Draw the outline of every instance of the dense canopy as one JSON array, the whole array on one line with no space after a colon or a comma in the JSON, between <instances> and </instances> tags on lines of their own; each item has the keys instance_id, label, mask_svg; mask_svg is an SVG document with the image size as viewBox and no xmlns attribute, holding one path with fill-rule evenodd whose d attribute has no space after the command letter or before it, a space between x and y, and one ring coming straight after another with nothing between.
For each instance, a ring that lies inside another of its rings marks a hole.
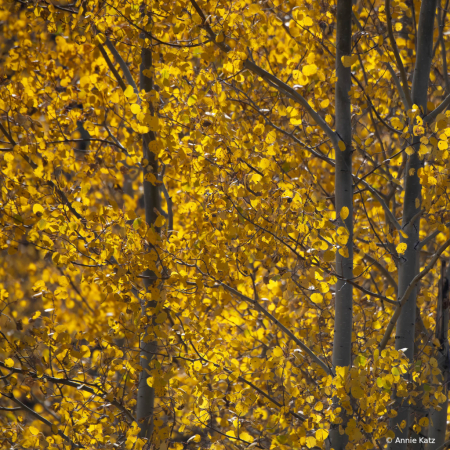
<instances>
[{"instance_id":1,"label":"dense canopy","mask_svg":"<svg viewBox=\"0 0 450 450\"><path fill-rule=\"evenodd\" d=\"M336 450L386 448L386 439L435 437L443 444L447 422L448 320L450 189L449 179L450 85L447 64L449 42L448 0L372 1L236 0L0 0L0 448L5 449L40 448L219 450L332 448Z\"/></svg>"}]
</instances>

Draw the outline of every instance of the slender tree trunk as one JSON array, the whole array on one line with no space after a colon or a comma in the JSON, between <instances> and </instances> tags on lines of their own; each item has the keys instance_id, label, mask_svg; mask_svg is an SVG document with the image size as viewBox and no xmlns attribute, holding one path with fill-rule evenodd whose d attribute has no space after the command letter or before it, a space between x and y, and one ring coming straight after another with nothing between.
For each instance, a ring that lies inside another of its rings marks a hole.
<instances>
[{"instance_id":1,"label":"slender tree trunk","mask_svg":"<svg viewBox=\"0 0 450 450\"><path fill-rule=\"evenodd\" d=\"M146 331L141 346L140 364L143 369L140 376L138 391L136 417L140 427L140 437L151 438L153 431L153 419L155 395L154 389L149 386L147 382L149 375L146 369L150 369L150 362L157 350L157 344L150 332ZM149 150L149 142L156 140L156 134L151 131L143 136L143 160L147 160L148 164L144 169L144 186L145 216L147 224L150 226L154 223L158 215L156 211L161 211L160 196L158 185L154 185L145 179L145 173L152 172L156 177L158 173L158 161L156 155ZM143 71L151 69L152 65L152 49L143 48L141 53L142 61L140 67L140 89L149 92L153 87L153 80L145 75ZM153 307L155 302L153 300L143 305L142 314L150 320L148 327L152 327L151 317L146 315L148 308ZM147 290L155 283L146 278L145 283ZM144 273L149 278L156 276L152 271L148 270Z\"/></svg>"},{"instance_id":2,"label":"slender tree trunk","mask_svg":"<svg viewBox=\"0 0 450 450\"><path fill-rule=\"evenodd\" d=\"M439 341L441 345L437 352L438 366L442 374L441 380L443 387L443 393L446 398L445 402L440 404L441 410L439 411L433 408L430 409L429 418L430 423L429 425L428 436L434 442L427 445L427 450L437 450L445 441L447 423L448 401L449 363L448 322L449 322L450 264L450 260L446 267L445 263L442 263L439 290L438 305L436 317L436 325L435 336Z\"/></svg>"},{"instance_id":3,"label":"slender tree trunk","mask_svg":"<svg viewBox=\"0 0 450 450\"><path fill-rule=\"evenodd\" d=\"M421 207L421 184L417 173L423 164L418 155L418 151L420 136L413 137L413 144L416 152L408 158L405 176L405 188L402 227L409 225L408 237L401 240L407 244L407 249L400 259L399 266L398 299L402 297L408 286L419 270L419 257L420 253L417 244L419 240L419 231L420 219L416 216ZM423 0L421 6L417 38L417 53L412 86L412 100L414 104L420 106L425 114L427 110L427 93L431 66L433 42L433 32L437 0ZM396 328L395 349L405 349L406 356L412 361L414 354L415 320L417 289L415 289L410 296L401 311ZM410 417L410 408L404 398L396 397L395 411L399 414L389 422L395 433L396 438L406 439L409 433ZM389 447L390 450L405 450L408 444L397 442L395 438L393 442Z\"/></svg>"},{"instance_id":4,"label":"slender tree trunk","mask_svg":"<svg viewBox=\"0 0 450 450\"><path fill-rule=\"evenodd\" d=\"M351 35L352 0L337 0L337 21L336 70L337 80L335 90L335 96L336 132L345 145L345 151L335 149L335 206L338 220L349 230L349 239L347 244L348 256L344 256L336 252L336 273L345 279L353 279L353 213L352 144L351 109L350 98L348 93L351 88L351 69L344 67L341 60L342 56L351 54ZM334 368L339 367L350 366L351 362L352 334L352 299L353 289L352 285L343 280L339 279L336 286L335 307L335 321L332 364ZM339 426L335 426L330 432L331 446L335 450L344 450L349 436L339 434ZM343 207L348 208L349 213L345 221L338 218ZM341 414L343 420L345 425L345 416Z\"/></svg>"}]
</instances>

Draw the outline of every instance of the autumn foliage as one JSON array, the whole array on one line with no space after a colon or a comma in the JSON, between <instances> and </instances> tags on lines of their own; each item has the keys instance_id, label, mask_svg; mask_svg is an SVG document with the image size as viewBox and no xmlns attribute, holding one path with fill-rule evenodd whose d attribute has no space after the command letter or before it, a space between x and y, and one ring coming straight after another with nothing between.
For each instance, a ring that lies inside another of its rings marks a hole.
<instances>
[{"instance_id":1,"label":"autumn foliage","mask_svg":"<svg viewBox=\"0 0 450 450\"><path fill-rule=\"evenodd\" d=\"M216 450L336 448L358 449L386 448L388 437L430 435L435 415L447 410L447 379L448 276L450 204L449 186L450 88L446 57L449 46L448 1L439 0L431 26L431 65L425 89L426 105L413 102L423 4L433 0L354 1L351 23L351 52L336 60L336 2L297 0L77 0L0 0L0 448ZM336 132L336 64L351 77L349 104L351 142ZM344 154L353 162L348 175L354 200L342 207L335 179L336 160ZM333 364L333 341L344 326L351 335L350 364ZM335 298L340 285L350 289L349 325L335 323ZM396 322L406 311L411 313L412 344L396 348ZM409 291L402 288L401 266L411 261L412 251L418 256ZM400 404L407 405L410 420L395 422ZM137 412L139 400L153 411L142 419ZM338 261L353 265L353 277L346 277ZM404 220L410 197L413 219ZM419 188L414 196L409 186L413 177ZM334 441L332 431L346 440Z\"/></svg>"}]
</instances>

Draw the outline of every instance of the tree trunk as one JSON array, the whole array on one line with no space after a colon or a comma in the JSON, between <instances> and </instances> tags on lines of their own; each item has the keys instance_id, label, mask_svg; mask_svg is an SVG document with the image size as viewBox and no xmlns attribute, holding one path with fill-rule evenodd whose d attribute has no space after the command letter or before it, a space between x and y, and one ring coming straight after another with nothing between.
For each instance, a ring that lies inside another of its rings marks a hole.
<instances>
[{"instance_id":1,"label":"tree trunk","mask_svg":"<svg viewBox=\"0 0 450 450\"><path fill-rule=\"evenodd\" d=\"M423 164L418 155L418 149L420 142L420 137L413 137L413 146L416 152L410 156L407 163L405 177L405 188L402 227L409 225L408 237L400 239L407 244L407 249L400 259L399 266L398 298L402 297L408 286L419 271L419 257L420 253L418 248L420 219L416 216L421 207L421 185L417 172ZM414 104L420 106L425 114L427 110L427 92L431 67L433 40L433 31L437 0L423 0L421 6L417 39L417 53L412 86L412 100ZM414 354L415 320L417 289L414 289L401 311L396 328L395 349L405 349L406 356L412 361ZM399 414L390 421L391 428L395 431L395 437L404 439L408 438L410 421L410 408L405 400L397 396L395 409ZM407 443L397 443L395 438L388 448L391 450L406 450Z\"/></svg>"},{"instance_id":2,"label":"tree trunk","mask_svg":"<svg viewBox=\"0 0 450 450\"><path fill-rule=\"evenodd\" d=\"M438 366L442 375L441 380L443 387L443 393L446 398L445 402L440 404L441 410L439 411L433 408L430 409L429 418L430 423L429 425L428 436L434 442L427 445L427 450L435 450L444 444L447 425L448 397L449 368L449 352L448 333L449 311L450 266L450 260L447 267L443 261L441 271L441 277L439 285L439 291L438 304L436 316L436 325L435 336L441 344L437 351Z\"/></svg>"},{"instance_id":3,"label":"tree trunk","mask_svg":"<svg viewBox=\"0 0 450 450\"><path fill-rule=\"evenodd\" d=\"M348 257L336 252L336 274L345 279L353 279L353 213L352 144L351 109L350 98L348 93L351 88L351 69L343 66L341 59L342 56L351 54L352 0L337 0L337 25L336 68L337 81L335 91L336 132L345 145L345 151L335 149L335 205L338 222L345 226L349 232L349 239L347 245ZM335 321L332 364L334 368L339 367L350 366L351 362L352 330L352 302L353 286L342 279L338 279L336 287L335 304ZM334 426L330 433L331 447L335 450L341 450L345 448L348 439L347 435L339 433L339 426ZM339 215L343 207L348 208L349 214L345 220L339 219ZM341 414L343 420L345 425L345 416Z\"/></svg>"},{"instance_id":4,"label":"tree trunk","mask_svg":"<svg viewBox=\"0 0 450 450\"><path fill-rule=\"evenodd\" d=\"M153 388L148 385L147 380L149 376L146 369L150 370L150 362L157 350L157 343L148 331L146 330L141 346L140 363L143 369L140 376L137 400L136 418L140 427L140 437L151 438L153 431L153 420L155 393ZM158 185L154 185L145 179L145 173L152 172L156 177L158 173L158 163L156 155L149 150L149 142L156 140L156 134L151 131L143 136L143 160L147 160L148 164L144 169L144 188L145 216L147 224L150 226L154 223L158 215L156 211L161 211L160 196ZM143 48L141 53L142 61L140 67L140 89L149 92L153 87L153 80L145 75L143 71L151 69L152 65L152 49ZM142 311L143 317L147 316L150 322L148 327L152 327L151 317L146 314L149 307L154 307L154 300L143 305ZM146 278L144 282L147 290L155 283ZM144 273L148 277L156 276L152 271L148 270Z\"/></svg>"}]
</instances>

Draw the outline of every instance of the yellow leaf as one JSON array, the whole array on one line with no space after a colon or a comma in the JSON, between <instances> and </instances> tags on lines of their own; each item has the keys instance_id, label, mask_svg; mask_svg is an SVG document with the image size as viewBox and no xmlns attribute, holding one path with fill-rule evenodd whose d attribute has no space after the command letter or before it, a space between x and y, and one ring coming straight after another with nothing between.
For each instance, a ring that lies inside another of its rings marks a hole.
<instances>
[{"instance_id":1,"label":"yellow leaf","mask_svg":"<svg viewBox=\"0 0 450 450\"><path fill-rule=\"evenodd\" d=\"M165 220L164 216L160 215L160 217L159 215L155 221L155 226L157 227L161 227L165 224L166 220Z\"/></svg>"},{"instance_id":2,"label":"yellow leaf","mask_svg":"<svg viewBox=\"0 0 450 450\"><path fill-rule=\"evenodd\" d=\"M361 386L357 385L353 385L351 389L351 393L353 397L358 399L363 398L365 394Z\"/></svg>"},{"instance_id":3,"label":"yellow leaf","mask_svg":"<svg viewBox=\"0 0 450 450\"><path fill-rule=\"evenodd\" d=\"M349 208L345 206L343 207L342 207L340 212L340 216L342 220L346 220L349 215Z\"/></svg>"},{"instance_id":4,"label":"yellow leaf","mask_svg":"<svg viewBox=\"0 0 450 450\"><path fill-rule=\"evenodd\" d=\"M447 141L440 140L438 143L438 149L442 151L447 149L448 148L448 144Z\"/></svg>"},{"instance_id":5,"label":"yellow leaf","mask_svg":"<svg viewBox=\"0 0 450 450\"><path fill-rule=\"evenodd\" d=\"M200 361L195 361L193 365L194 370L198 372L199 371L201 371L203 367Z\"/></svg>"},{"instance_id":6,"label":"yellow leaf","mask_svg":"<svg viewBox=\"0 0 450 450\"><path fill-rule=\"evenodd\" d=\"M334 260L335 258L335 253L333 251L329 250L324 253L324 259L326 262L330 262Z\"/></svg>"},{"instance_id":7,"label":"yellow leaf","mask_svg":"<svg viewBox=\"0 0 450 450\"><path fill-rule=\"evenodd\" d=\"M115 91L111 94L110 101L116 104L119 103L120 99L118 91L117 90Z\"/></svg>"},{"instance_id":8,"label":"yellow leaf","mask_svg":"<svg viewBox=\"0 0 450 450\"><path fill-rule=\"evenodd\" d=\"M305 16L303 19L302 24L303 26L308 27L312 26L313 25L313 21L309 16Z\"/></svg>"},{"instance_id":9,"label":"yellow leaf","mask_svg":"<svg viewBox=\"0 0 450 450\"><path fill-rule=\"evenodd\" d=\"M160 324L166 321L167 317L167 313L165 312L160 312L156 318L155 322L159 324Z\"/></svg>"},{"instance_id":10,"label":"yellow leaf","mask_svg":"<svg viewBox=\"0 0 450 450\"><path fill-rule=\"evenodd\" d=\"M41 432L38 429L32 426L31 425L28 429L32 435L36 435L35 436L39 434Z\"/></svg>"},{"instance_id":11,"label":"yellow leaf","mask_svg":"<svg viewBox=\"0 0 450 450\"><path fill-rule=\"evenodd\" d=\"M423 427L427 427L429 424L429 419L426 417L422 417L419 421L419 425L421 425Z\"/></svg>"},{"instance_id":12,"label":"yellow leaf","mask_svg":"<svg viewBox=\"0 0 450 450\"><path fill-rule=\"evenodd\" d=\"M316 439L312 436L308 436L307 438L306 436L306 442L305 440L306 445L308 448L312 448L315 447L316 443Z\"/></svg>"},{"instance_id":13,"label":"yellow leaf","mask_svg":"<svg viewBox=\"0 0 450 450\"><path fill-rule=\"evenodd\" d=\"M141 110L141 108L139 104L135 103L133 104L132 104L130 108L132 113L134 114L138 114Z\"/></svg>"},{"instance_id":14,"label":"yellow leaf","mask_svg":"<svg viewBox=\"0 0 450 450\"><path fill-rule=\"evenodd\" d=\"M311 65L307 65L302 68L302 73L306 76L310 76L314 75L317 71L318 69L316 65L314 64L309 64Z\"/></svg>"},{"instance_id":15,"label":"yellow leaf","mask_svg":"<svg viewBox=\"0 0 450 450\"><path fill-rule=\"evenodd\" d=\"M275 357L279 357L283 356L283 350L279 347L275 347L273 350L273 354Z\"/></svg>"},{"instance_id":16,"label":"yellow leaf","mask_svg":"<svg viewBox=\"0 0 450 450\"><path fill-rule=\"evenodd\" d=\"M408 236L403 230L399 230L399 232L403 238L407 239L408 237Z\"/></svg>"},{"instance_id":17,"label":"yellow leaf","mask_svg":"<svg viewBox=\"0 0 450 450\"><path fill-rule=\"evenodd\" d=\"M195 95L191 95L188 99L189 100L187 102L188 106L193 106L197 101L197 96Z\"/></svg>"},{"instance_id":18,"label":"yellow leaf","mask_svg":"<svg viewBox=\"0 0 450 450\"><path fill-rule=\"evenodd\" d=\"M95 36L96 43L97 42L99 44L104 44L106 41L106 37L101 33L100 33Z\"/></svg>"},{"instance_id":19,"label":"yellow leaf","mask_svg":"<svg viewBox=\"0 0 450 450\"><path fill-rule=\"evenodd\" d=\"M290 119L290 123L295 126L301 125L303 121L302 118L298 117L300 118L292 118Z\"/></svg>"},{"instance_id":20,"label":"yellow leaf","mask_svg":"<svg viewBox=\"0 0 450 450\"><path fill-rule=\"evenodd\" d=\"M275 130L271 130L267 135L265 141L268 144L273 144L276 140L276 134Z\"/></svg>"},{"instance_id":21,"label":"yellow leaf","mask_svg":"<svg viewBox=\"0 0 450 450\"><path fill-rule=\"evenodd\" d=\"M263 158L260 162L259 167L264 170L268 168L270 165L271 164L269 159L265 158Z\"/></svg>"},{"instance_id":22,"label":"yellow leaf","mask_svg":"<svg viewBox=\"0 0 450 450\"><path fill-rule=\"evenodd\" d=\"M346 146L344 142L340 140L338 143L339 148L341 151L345 151L346 150Z\"/></svg>"},{"instance_id":23,"label":"yellow leaf","mask_svg":"<svg viewBox=\"0 0 450 450\"><path fill-rule=\"evenodd\" d=\"M317 411L322 411L323 409L323 403L321 402L319 402L315 405L314 409Z\"/></svg>"},{"instance_id":24,"label":"yellow leaf","mask_svg":"<svg viewBox=\"0 0 450 450\"><path fill-rule=\"evenodd\" d=\"M399 254L401 254L405 253L405 252L407 248L407 244L405 243L401 243L397 245L396 249Z\"/></svg>"},{"instance_id":25,"label":"yellow leaf","mask_svg":"<svg viewBox=\"0 0 450 450\"><path fill-rule=\"evenodd\" d=\"M11 358L9 358L5 360L5 366L9 368L14 366L14 360Z\"/></svg>"},{"instance_id":26,"label":"yellow leaf","mask_svg":"<svg viewBox=\"0 0 450 450\"><path fill-rule=\"evenodd\" d=\"M45 211L43 207L39 204L35 204L33 207L33 213L37 215L37 214L41 214Z\"/></svg>"},{"instance_id":27,"label":"yellow leaf","mask_svg":"<svg viewBox=\"0 0 450 450\"><path fill-rule=\"evenodd\" d=\"M320 107L323 109L328 107L330 103L329 99L327 99L323 100L320 104Z\"/></svg>"},{"instance_id":28,"label":"yellow leaf","mask_svg":"<svg viewBox=\"0 0 450 450\"><path fill-rule=\"evenodd\" d=\"M316 439L319 441L323 441L327 438L329 434L327 430L323 429L318 429L315 434Z\"/></svg>"},{"instance_id":29,"label":"yellow leaf","mask_svg":"<svg viewBox=\"0 0 450 450\"><path fill-rule=\"evenodd\" d=\"M155 131L155 132L159 130L159 121L158 117L154 116L149 116L147 117L146 118L146 123L150 129L151 131Z\"/></svg>"},{"instance_id":30,"label":"yellow leaf","mask_svg":"<svg viewBox=\"0 0 450 450\"><path fill-rule=\"evenodd\" d=\"M257 136L261 136L264 132L265 127L263 123L262 125L261 123L254 127L253 133Z\"/></svg>"},{"instance_id":31,"label":"yellow leaf","mask_svg":"<svg viewBox=\"0 0 450 450\"><path fill-rule=\"evenodd\" d=\"M398 22L395 25L395 31L397 31L398 32L402 30L402 27L403 29L402 23Z\"/></svg>"},{"instance_id":32,"label":"yellow leaf","mask_svg":"<svg viewBox=\"0 0 450 450\"><path fill-rule=\"evenodd\" d=\"M352 66L353 64L357 62L358 58L357 55L345 55L341 57L341 61L343 65L343 66L347 68Z\"/></svg>"},{"instance_id":33,"label":"yellow leaf","mask_svg":"<svg viewBox=\"0 0 450 450\"><path fill-rule=\"evenodd\" d=\"M322 303L323 301L323 295L319 293L313 293L311 296L311 300L316 303Z\"/></svg>"},{"instance_id":34,"label":"yellow leaf","mask_svg":"<svg viewBox=\"0 0 450 450\"><path fill-rule=\"evenodd\" d=\"M129 85L124 92L125 97L130 98L134 93L133 87L130 85Z\"/></svg>"}]
</instances>

